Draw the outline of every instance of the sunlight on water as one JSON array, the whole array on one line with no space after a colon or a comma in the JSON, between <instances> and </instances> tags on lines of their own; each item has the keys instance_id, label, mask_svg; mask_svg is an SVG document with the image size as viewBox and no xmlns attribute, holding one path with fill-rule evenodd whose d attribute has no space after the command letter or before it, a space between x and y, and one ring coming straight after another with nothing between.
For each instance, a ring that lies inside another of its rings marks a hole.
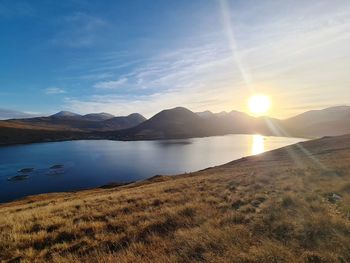
<instances>
[{"instance_id":1,"label":"sunlight on water","mask_svg":"<svg viewBox=\"0 0 350 263\"><path fill-rule=\"evenodd\" d=\"M298 138L276 137L267 137L259 135L227 135L202 138L152 141L131 141L127 142L103 140L89 140L43 143L4 147L0 147L0 202L8 201L28 195L61 191L69 191L101 186L106 184L141 180L158 174L165 175L171 175L194 171L227 163L246 156L257 154L305 140ZM31 167L35 169L25 180L13 181L7 179L18 175L18 170ZM56 165L64 165L63 173L53 174L49 168Z\"/></svg>"},{"instance_id":2,"label":"sunlight on water","mask_svg":"<svg viewBox=\"0 0 350 263\"><path fill-rule=\"evenodd\" d=\"M264 136L258 135L253 135L253 137L251 149L251 154L254 155L258 154L263 153L265 148L264 145Z\"/></svg>"}]
</instances>

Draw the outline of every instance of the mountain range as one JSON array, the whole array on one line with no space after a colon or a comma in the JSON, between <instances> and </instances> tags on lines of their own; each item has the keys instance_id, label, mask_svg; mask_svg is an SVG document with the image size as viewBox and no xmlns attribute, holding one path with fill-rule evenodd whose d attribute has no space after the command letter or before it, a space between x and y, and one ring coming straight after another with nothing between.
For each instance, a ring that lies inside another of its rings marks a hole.
<instances>
[{"instance_id":1,"label":"mountain range","mask_svg":"<svg viewBox=\"0 0 350 263\"><path fill-rule=\"evenodd\" d=\"M20 119L12 119L4 121L0 121L0 126L14 126L19 128L30 129L56 130L84 131L84 132L93 131L112 131L122 129L126 129L137 125L145 121L147 119L139 114L135 113L125 116L121 116L117 117L111 114L105 113L94 113L82 115L67 111L62 111L50 116Z\"/></svg>"},{"instance_id":2,"label":"mountain range","mask_svg":"<svg viewBox=\"0 0 350 263\"><path fill-rule=\"evenodd\" d=\"M229 134L258 134L279 136L310 137L332 136L350 133L350 106L338 106L319 110L312 110L284 120L267 117L253 117L245 113L237 111L214 113L207 111L196 113L182 107L178 107L161 111L148 120L140 114L134 113L127 116L116 116L106 113L94 113L82 115L66 111L62 111L47 117L42 117L15 119L0 121L0 145L20 143L80 139L104 139L127 140L143 140L200 137Z\"/></svg>"},{"instance_id":3,"label":"mountain range","mask_svg":"<svg viewBox=\"0 0 350 263\"><path fill-rule=\"evenodd\" d=\"M350 106L338 106L336 107L332 107L320 110L311 110L291 118L284 120L283 124L287 130L295 129L295 132L307 137L311 137L334 136L341 135L350 133Z\"/></svg>"}]
</instances>

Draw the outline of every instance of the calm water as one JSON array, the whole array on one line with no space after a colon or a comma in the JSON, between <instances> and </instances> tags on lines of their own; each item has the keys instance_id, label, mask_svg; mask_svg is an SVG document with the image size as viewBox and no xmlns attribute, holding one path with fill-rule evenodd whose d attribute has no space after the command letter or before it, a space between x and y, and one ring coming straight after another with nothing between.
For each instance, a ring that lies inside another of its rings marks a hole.
<instances>
[{"instance_id":1,"label":"calm water","mask_svg":"<svg viewBox=\"0 0 350 263\"><path fill-rule=\"evenodd\" d=\"M0 147L0 203L28 195L50 192L75 190L79 189L99 186L114 182L126 182L143 179L157 174L168 175L194 171L208 167L223 164L235 159L292 144L304 140L297 138L273 137L265 137L258 135L229 135L223 136L177 140L153 141L137 141L127 142L102 140L55 142L4 147ZM18 181L8 181L9 177L19 175L18 170L29 167L36 168L29 175L27 179ZM60 173L54 174L50 173L50 167L57 164L64 164L64 169Z\"/></svg>"}]
</instances>

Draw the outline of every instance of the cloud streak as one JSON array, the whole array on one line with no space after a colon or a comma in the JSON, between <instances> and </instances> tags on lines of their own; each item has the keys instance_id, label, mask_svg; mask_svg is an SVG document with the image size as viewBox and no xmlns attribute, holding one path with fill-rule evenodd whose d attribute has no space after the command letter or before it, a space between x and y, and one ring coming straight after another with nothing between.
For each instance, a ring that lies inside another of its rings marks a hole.
<instances>
[{"instance_id":1,"label":"cloud streak","mask_svg":"<svg viewBox=\"0 0 350 263\"><path fill-rule=\"evenodd\" d=\"M66 93L66 91L64 89L56 87L49 87L45 89L44 92L49 95L62 94Z\"/></svg>"},{"instance_id":2,"label":"cloud streak","mask_svg":"<svg viewBox=\"0 0 350 263\"><path fill-rule=\"evenodd\" d=\"M35 15L35 11L31 5L25 2L19 1L15 1L17 2L10 1L7 5L6 2L4 2L0 3L0 18L5 18L10 19L8 18L26 17L30 17L34 15Z\"/></svg>"},{"instance_id":3,"label":"cloud streak","mask_svg":"<svg viewBox=\"0 0 350 263\"><path fill-rule=\"evenodd\" d=\"M349 83L347 69L350 63L346 58L350 56L349 44L350 36L350 5L342 8L331 7L323 2L311 3L303 8L290 8L290 15L279 17L278 13L259 14L272 19L258 23L249 23L249 17L259 16L258 12L273 12L274 8L262 6L242 14L232 13L233 8L224 1L223 25L217 31L209 34L204 38L194 36L192 44L165 51L160 51L158 55L139 60L130 59L129 63L120 74L121 64L116 62L116 58L102 55L94 67L89 69L96 74L105 74L106 79L93 84L94 94L83 98L69 97L65 102L68 107L84 112L93 111L108 111L115 114L125 114L138 111L149 116L162 109L182 105L197 111L208 109L215 111L238 109L245 109L246 99L250 96L252 91L271 94L276 108L283 109L272 115L283 117L297 113L291 111L299 105L327 105L347 103L350 99L347 91ZM332 87L337 87L337 91L344 95L334 94ZM108 75L118 77L110 80ZM99 91L110 92L99 95ZM308 95L300 97L301 93Z\"/></svg>"},{"instance_id":4,"label":"cloud streak","mask_svg":"<svg viewBox=\"0 0 350 263\"><path fill-rule=\"evenodd\" d=\"M99 82L93 85L97 89L108 89L106 90L117 89L123 87L127 83L128 79L124 77L124 78L119 79L114 81L105 81Z\"/></svg>"},{"instance_id":5,"label":"cloud streak","mask_svg":"<svg viewBox=\"0 0 350 263\"><path fill-rule=\"evenodd\" d=\"M92 46L94 44L99 40L99 36L102 29L107 26L107 22L100 18L81 12L77 12L65 17L59 21L61 28L56 34L50 41L53 45L62 46L73 48L80 48Z\"/></svg>"}]
</instances>

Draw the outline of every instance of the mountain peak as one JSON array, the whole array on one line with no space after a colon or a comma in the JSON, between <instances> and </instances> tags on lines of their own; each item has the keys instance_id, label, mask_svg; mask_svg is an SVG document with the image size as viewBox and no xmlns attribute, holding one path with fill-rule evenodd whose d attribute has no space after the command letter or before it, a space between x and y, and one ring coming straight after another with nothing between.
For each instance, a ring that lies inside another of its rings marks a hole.
<instances>
[{"instance_id":1,"label":"mountain peak","mask_svg":"<svg viewBox=\"0 0 350 263\"><path fill-rule=\"evenodd\" d=\"M339 106L329 107L322 110L323 111L330 111L334 112L341 111L346 111L350 110L350 106L345 105L341 105Z\"/></svg>"},{"instance_id":2,"label":"mountain peak","mask_svg":"<svg viewBox=\"0 0 350 263\"><path fill-rule=\"evenodd\" d=\"M186 111L187 112L191 112L190 110L184 107L183 107L180 106L176 107L168 109L163 110L163 111L178 112L182 112Z\"/></svg>"},{"instance_id":3,"label":"mountain peak","mask_svg":"<svg viewBox=\"0 0 350 263\"><path fill-rule=\"evenodd\" d=\"M96 121L100 121L110 119L116 116L113 115L108 113L102 112L100 113L92 113L84 115L83 118L89 120Z\"/></svg>"},{"instance_id":4,"label":"mountain peak","mask_svg":"<svg viewBox=\"0 0 350 263\"><path fill-rule=\"evenodd\" d=\"M50 116L51 117L77 117L82 115L79 115L79 114L68 111L61 111L57 113Z\"/></svg>"},{"instance_id":5,"label":"mountain peak","mask_svg":"<svg viewBox=\"0 0 350 263\"><path fill-rule=\"evenodd\" d=\"M196 112L196 114L202 118L208 118L214 116L214 113L210 112L212 111L207 110L206 111L200 112Z\"/></svg>"},{"instance_id":6,"label":"mountain peak","mask_svg":"<svg viewBox=\"0 0 350 263\"><path fill-rule=\"evenodd\" d=\"M184 107L174 107L176 108L167 109L163 110L152 117L150 120L159 119L179 119L186 118L190 117L190 116L195 118L198 117L199 119L199 116L193 112L188 109Z\"/></svg>"},{"instance_id":7,"label":"mountain peak","mask_svg":"<svg viewBox=\"0 0 350 263\"><path fill-rule=\"evenodd\" d=\"M146 119L144 116L138 113L133 113L127 116L129 118L137 119L141 121L145 121Z\"/></svg>"}]
</instances>

